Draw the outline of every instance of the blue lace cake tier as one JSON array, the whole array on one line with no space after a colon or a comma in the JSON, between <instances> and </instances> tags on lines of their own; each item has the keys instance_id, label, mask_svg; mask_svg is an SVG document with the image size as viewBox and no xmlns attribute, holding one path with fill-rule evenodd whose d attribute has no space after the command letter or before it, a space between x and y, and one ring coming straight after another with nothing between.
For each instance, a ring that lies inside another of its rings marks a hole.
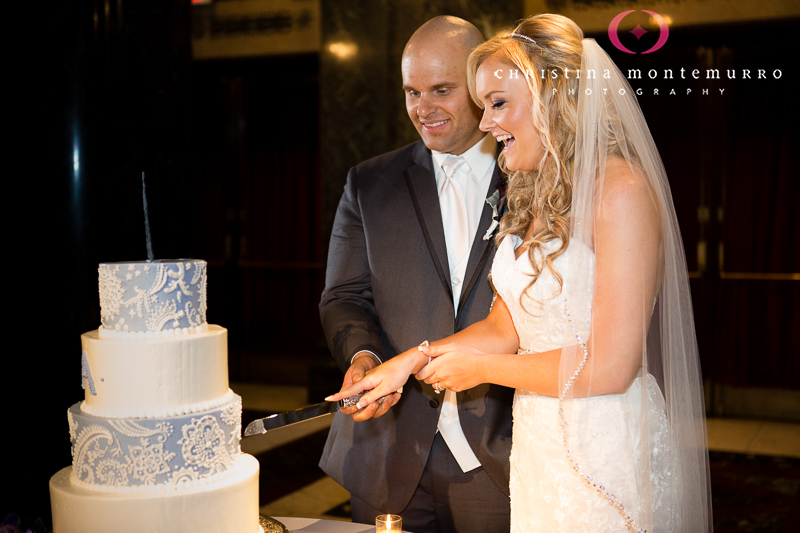
<instances>
[{"instance_id":1,"label":"blue lace cake tier","mask_svg":"<svg viewBox=\"0 0 800 533\"><path fill-rule=\"evenodd\" d=\"M167 418L135 419L110 419L92 416L81 411L79 402L72 406L68 412L73 461L72 483L86 489L114 492L139 492L181 489L214 482L232 474L236 459L240 455L241 419L242 406L240 397L234 394L232 401L214 409Z\"/></svg>"},{"instance_id":2,"label":"blue lace cake tier","mask_svg":"<svg viewBox=\"0 0 800 533\"><path fill-rule=\"evenodd\" d=\"M99 331L102 338L157 338L201 332L207 330L206 313L206 261L192 259L183 259L170 261L105 263L99 264L99 285L102 326Z\"/></svg>"}]
</instances>

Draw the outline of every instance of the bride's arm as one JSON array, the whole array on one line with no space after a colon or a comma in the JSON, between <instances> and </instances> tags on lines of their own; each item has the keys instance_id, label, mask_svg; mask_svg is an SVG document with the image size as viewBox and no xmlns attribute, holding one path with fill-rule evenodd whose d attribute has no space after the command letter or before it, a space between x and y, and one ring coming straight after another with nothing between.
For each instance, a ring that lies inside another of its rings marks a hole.
<instances>
[{"instance_id":1,"label":"bride's arm","mask_svg":"<svg viewBox=\"0 0 800 533\"><path fill-rule=\"evenodd\" d=\"M639 372L646 333L659 287L664 258L660 238L660 215L652 199L652 192L641 177L633 174L626 167L609 164L595 224L596 277L592 313L592 335L585 340L589 355L587 366L574 384L575 395L598 395L625 392ZM491 383L532 391L542 395L557 396L561 349L532 354L516 354L492 353L477 355L455 346L436 346L424 351L429 355L437 357L416 376L428 383L440 382L441 386L457 391L473 387L479 383Z\"/></svg>"},{"instance_id":2,"label":"bride's arm","mask_svg":"<svg viewBox=\"0 0 800 533\"><path fill-rule=\"evenodd\" d=\"M579 395L599 395L625 392L639 372L646 333L659 287L664 258L660 236L660 216L645 180L623 167L610 164L606 171L605 182L595 223L595 286L592 307L592 335L585 341L590 354L587 368L574 383L574 394ZM516 354L519 340L508 310L499 297L489 317L452 336L432 344L430 348L414 348L373 369L361 382L330 398L336 400L375 387L361 399L368 403L395 390L404 384L409 373L417 373L417 378L456 391L464 390L482 383L491 383L532 391L542 395L557 396L561 349L531 354ZM428 356L435 357L428 365Z\"/></svg>"},{"instance_id":3,"label":"bride's arm","mask_svg":"<svg viewBox=\"0 0 800 533\"><path fill-rule=\"evenodd\" d=\"M475 355L486 352L505 353L514 353L518 350L519 342L512 318L502 298L498 296L492 309L486 318L453 335L441 340L431 342L431 346L441 346ZM337 401L371 389L369 393L365 394L359 403L366 405L396 390L404 384L410 375L418 372L428 364L429 357L420 351L421 347L414 347L369 371L362 380L325 399L329 401ZM475 375L474 379L484 379L483 376Z\"/></svg>"}]
</instances>

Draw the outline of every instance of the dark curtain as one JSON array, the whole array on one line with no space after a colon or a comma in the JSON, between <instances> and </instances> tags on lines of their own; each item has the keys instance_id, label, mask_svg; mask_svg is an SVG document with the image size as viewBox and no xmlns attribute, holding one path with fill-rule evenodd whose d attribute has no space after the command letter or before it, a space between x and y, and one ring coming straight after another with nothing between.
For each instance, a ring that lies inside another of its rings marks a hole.
<instances>
[{"instance_id":1,"label":"dark curtain","mask_svg":"<svg viewBox=\"0 0 800 533\"><path fill-rule=\"evenodd\" d=\"M280 376L270 369L270 357L280 360L300 355L312 359L321 357L322 337L317 308L323 281L320 206L318 57L302 55L195 63L193 70L194 147L198 204L195 241L204 245L201 255L209 260L209 322L223 324L229 331L230 371L232 379L305 382L306 376Z\"/></svg>"},{"instance_id":2,"label":"dark curtain","mask_svg":"<svg viewBox=\"0 0 800 533\"><path fill-rule=\"evenodd\" d=\"M796 77L787 51L791 49L781 45L777 43L748 44L722 56L721 66L736 69L738 79L730 84L731 98L726 101L730 128L726 139L732 165L721 173L721 248L719 252L720 286L717 299L716 362L712 376L717 382L729 385L794 389L800 388L800 338L797 334L800 315L800 276L790 276L800 272L800 214L798 210L800 198L800 172L790 158L800 144L797 126L798 108L793 89ZM754 80L741 79L742 69L762 68L767 79L757 79L757 71L751 71ZM774 79L776 68L782 71L781 79Z\"/></svg>"}]
</instances>

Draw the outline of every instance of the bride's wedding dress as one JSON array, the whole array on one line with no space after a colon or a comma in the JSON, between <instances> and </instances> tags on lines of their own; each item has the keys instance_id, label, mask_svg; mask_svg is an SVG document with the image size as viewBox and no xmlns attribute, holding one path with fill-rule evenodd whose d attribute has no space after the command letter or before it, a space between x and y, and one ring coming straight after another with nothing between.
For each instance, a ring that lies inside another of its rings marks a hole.
<instances>
[{"instance_id":1,"label":"bride's wedding dress","mask_svg":"<svg viewBox=\"0 0 800 533\"><path fill-rule=\"evenodd\" d=\"M635 522L651 520L640 515L640 508L652 509L653 531L672 531L669 521L671 503L670 488L676 486L669 470L669 443L663 396L653 376L647 374L645 378L637 377L625 393L564 400L563 406L569 425L570 454L585 475L590 476L618 498ZM518 389L514 396L512 450L510 460L511 532L629 532L620 512L593 489L589 488L568 461L558 415L558 399ZM562 276L565 290L559 291L560 285L550 270L545 267L535 283L520 300L531 279L532 270L527 252L515 260L515 249L522 240L513 235L502 241L497 251L492 270L493 284L509 309L520 340L520 349L533 354L577 343L574 330L566 316L566 295L578 282L565 277L566 272L584 272L586 281L594 279L594 253L579 240L573 240L565 252L554 261L554 266ZM569 313L583 341L588 338L593 285L589 281L579 302L569 301ZM545 254L556 249L561 241L555 240L540 247ZM649 435L649 446L640 448L642 435ZM649 432L641 432L642 420L649 420ZM639 450L649 449L651 457L641 458ZM642 404L650 413L642 417ZM642 386L648 397L642 398Z\"/></svg>"}]
</instances>

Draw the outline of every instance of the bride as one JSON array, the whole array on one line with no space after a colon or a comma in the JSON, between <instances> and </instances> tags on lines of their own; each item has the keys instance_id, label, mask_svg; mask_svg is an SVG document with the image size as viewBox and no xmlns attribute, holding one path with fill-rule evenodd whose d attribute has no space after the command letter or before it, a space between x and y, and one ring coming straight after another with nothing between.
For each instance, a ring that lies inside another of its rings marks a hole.
<instances>
[{"instance_id":1,"label":"bride","mask_svg":"<svg viewBox=\"0 0 800 533\"><path fill-rule=\"evenodd\" d=\"M498 161L509 176L507 190L508 212L501 220L491 277L497 296L488 318L452 336L403 353L371 371L363 380L329 398L334 401L372 388L360 399L359 408L401 387L411 374L441 390L461 391L486 382L515 388L510 490L512 532L632 531L696 532L710 530L710 504L703 399L684 253L665 171L631 88L609 57L570 20L560 15L538 15L525 20L512 32L502 33L472 51L468 66L471 95L484 111L480 127L505 144Z\"/></svg>"}]
</instances>

